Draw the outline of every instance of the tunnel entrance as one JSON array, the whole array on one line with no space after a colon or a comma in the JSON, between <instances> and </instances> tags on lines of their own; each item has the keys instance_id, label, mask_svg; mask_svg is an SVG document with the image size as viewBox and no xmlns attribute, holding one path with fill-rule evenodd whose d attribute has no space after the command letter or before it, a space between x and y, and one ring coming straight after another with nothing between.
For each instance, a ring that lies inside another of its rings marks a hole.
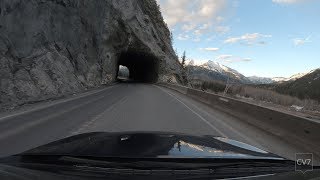
<instances>
[{"instance_id":1,"label":"tunnel entrance","mask_svg":"<svg viewBox=\"0 0 320 180\"><path fill-rule=\"evenodd\" d=\"M159 62L158 58L150 54L135 52L126 52L121 54L118 63L119 65L127 67L129 71L129 76L130 80L138 82L150 83L154 83L158 81Z\"/></svg>"}]
</instances>

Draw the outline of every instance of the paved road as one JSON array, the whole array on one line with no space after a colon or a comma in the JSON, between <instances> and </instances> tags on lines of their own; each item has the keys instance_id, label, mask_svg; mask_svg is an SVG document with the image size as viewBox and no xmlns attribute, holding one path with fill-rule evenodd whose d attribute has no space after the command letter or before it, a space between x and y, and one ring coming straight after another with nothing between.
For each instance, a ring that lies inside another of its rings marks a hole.
<instances>
[{"instance_id":1,"label":"paved road","mask_svg":"<svg viewBox=\"0 0 320 180\"><path fill-rule=\"evenodd\" d=\"M302 151L262 130L251 126L234 118L176 92L159 86L147 84L125 83L121 83L113 86L78 95L71 98L36 105L28 110L15 112L0 116L0 156L12 155L62 138L86 132L109 131L109 132L124 131L156 131L179 132L200 135L206 135L204 134L226 137L245 142L266 150L288 158L293 159L296 152Z\"/></svg>"}]
</instances>

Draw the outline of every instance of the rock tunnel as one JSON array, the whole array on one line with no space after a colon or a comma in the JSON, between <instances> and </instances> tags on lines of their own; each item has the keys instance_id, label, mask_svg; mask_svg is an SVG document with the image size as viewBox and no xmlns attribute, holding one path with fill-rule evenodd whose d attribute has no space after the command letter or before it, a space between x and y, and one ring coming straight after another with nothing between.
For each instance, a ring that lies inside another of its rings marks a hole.
<instances>
[{"instance_id":1,"label":"rock tunnel","mask_svg":"<svg viewBox=\"0 0 320 180\"><path fill-rule=\"evenodd\" d=\"M158 81L159 67L159 59L153 55L151 54L139 52L130 51L126 52L122 52L118 61L118 67L119 65L126 66L129 70L130 74L129 75L130 80L137 82L150 83L154 83Z\"/></svg>"}]
</instances>

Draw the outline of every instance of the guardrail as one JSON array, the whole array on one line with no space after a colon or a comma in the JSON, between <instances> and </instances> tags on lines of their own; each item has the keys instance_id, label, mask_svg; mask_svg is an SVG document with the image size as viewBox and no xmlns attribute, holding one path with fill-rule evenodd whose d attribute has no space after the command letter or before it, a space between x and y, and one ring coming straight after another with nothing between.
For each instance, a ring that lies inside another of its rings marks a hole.
<instances>
[{"instance_id":1,"label":"guardrail","mask_svg":"<svg viewBox=\"0 0 320 180\"><path fill-rule=\"evenodd\" d=\"M290 114L254 104L246 102L236 99L202 91L186 87L180 85L164 83L160 83L159 85L175 90L179 92L213 107L231 115L254 126L259 128L295 145L311 152L317 152L320 156L320 123L306 118Z\"/></svg>"}]
</instances>

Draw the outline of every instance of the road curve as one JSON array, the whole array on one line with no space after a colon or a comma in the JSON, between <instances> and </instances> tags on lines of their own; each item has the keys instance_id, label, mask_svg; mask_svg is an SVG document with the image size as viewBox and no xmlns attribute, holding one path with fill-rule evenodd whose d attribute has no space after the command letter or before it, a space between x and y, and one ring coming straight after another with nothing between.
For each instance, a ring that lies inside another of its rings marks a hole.
<instances>
[{"instance_id":1,"label":"road curve","mask_svg":"<svg viewBox=\"0 0 320 180\"><path fill-rule=\"evenodd\" d=\"M0 117L0 157L18 153L63 138L82 133L103 131L107 132L136 131L155 131L178 132L199 135L210 135L226 137L241 141L294 160L295 153L302 151L272 135L238 120L234 117L209 107L174 91L165 88L150 84L128 83L120 83L113 86L104 88L96 91L78 95L72 98L51 102L45 105L37 105L31 109L23 112L13 112L4 116Z\"/></svg>"}]
</instances>

